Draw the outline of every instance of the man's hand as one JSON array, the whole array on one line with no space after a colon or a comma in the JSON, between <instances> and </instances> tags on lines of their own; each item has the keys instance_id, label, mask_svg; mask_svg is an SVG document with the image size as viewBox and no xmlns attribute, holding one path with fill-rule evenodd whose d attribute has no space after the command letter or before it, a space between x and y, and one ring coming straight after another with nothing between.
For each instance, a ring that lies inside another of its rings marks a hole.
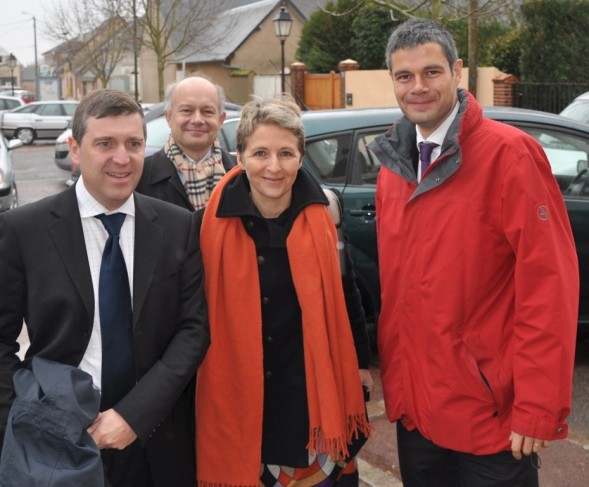
<instances>
[{"instance_id":1,"label":"man's hand","mask_svg":"<svg viewBox=\"0 0 589 487\"><path fill-rule=\"evenodd\" d=\"M121 450L133 443L137 437L135 433L124 419L112 408L99 414L87 430L97 445L101 449L116 449Z\"/></svg>"},{"instance_id":2,"label":"man's hand","mask_svg":"<svg viewBox=\"0 0 589 487\"><path fill-rule=\"evenodd\" d=\"M514 458L518 460L522 459L522 454L528 457L532 453L538 453L543 448L547 448L551 441L524 436L512 431L510 436L512 453Z\"/></svg>"}]
</instances>

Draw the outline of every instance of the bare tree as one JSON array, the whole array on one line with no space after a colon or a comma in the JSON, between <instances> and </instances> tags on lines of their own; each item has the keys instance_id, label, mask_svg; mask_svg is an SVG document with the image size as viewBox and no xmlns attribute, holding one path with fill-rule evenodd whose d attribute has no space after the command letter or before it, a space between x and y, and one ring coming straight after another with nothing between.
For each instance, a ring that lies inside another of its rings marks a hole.
<instances>
[{"instance_id":1,"label":"bare tree","mask_svg":"<svg viewBox=\"0 0 589 487\"><path fill-rule=\"evenodd\" d=\"M132 32L129 28L124 18L125 11L123 1L115 0L70 0L65 3L53 4L51 13L48 17L50 21L44 23L43 30L53 39L62 43L62 48L71 68L84 72L88 71L94 74L100 81L103 87L107 86L115 68L129 48L132 40Z\"/></svg>"},{"instance_id":2,"label":"bare tree","mask_svg":"<svg viewBox=\"0 0 589 487\"><path fill-rule=\"evenodd\" d=\"M132 0L137 3L136 18L142 32L141 45L154 52L156 57L158 80L158 91L160 99L164 97L164 68L170 60L179 61L197 52L211 51L229 32L217 32L212 28L220 15L229 5L223 0L217 2L198 0ZM206 39L202 34L207 33Z\"/></svg>"}]
</instances>

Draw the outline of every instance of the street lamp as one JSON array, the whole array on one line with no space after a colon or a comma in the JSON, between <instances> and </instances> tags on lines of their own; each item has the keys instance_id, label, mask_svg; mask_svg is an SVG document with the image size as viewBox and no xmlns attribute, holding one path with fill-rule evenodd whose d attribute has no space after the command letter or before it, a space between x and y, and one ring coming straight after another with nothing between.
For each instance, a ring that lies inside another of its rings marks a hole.
<instances>
[{"instance_id":1,"label":"street lamp","mask_svg":"<svg viewBox=\"0 0 589 487\"><path fill-rule=\"evenodd\" d=\"M11 82L12 96L14 96L14 80L13 71L17 64L17 60L15 56L11 53L8 58L7 63L8 68L10 69L11 75Z\"/></svg>"},{"instance_id":2,"label":"street lamp","mask_svg":"<svg viewBox=\"0 0 589 487\"><path fill-rule=\"evenodd\" d=\"M281 6L279 12L273 19L275 34L280 40L281 46L281 89L283 94L286 91L285 86L285 64L284 45L286 40L289 36L292 27L293 21L289 13L284 6Z\"/></svg>"},{"instance_id":3,"label":"street lamp","mask_svg":"<svg viewBox=\"0 0 589 487\"><path fill-rule=\"evenodd\" d=\"M41 99L39 91L39 85L38 81L39 71L38 67L37 44L37 38L36 21L36 17L32 14L28 12L22 11L21 14L31 16L33 21L34 45L35 69L35 94L37 99Z\"/></svg>"}]
</instances>

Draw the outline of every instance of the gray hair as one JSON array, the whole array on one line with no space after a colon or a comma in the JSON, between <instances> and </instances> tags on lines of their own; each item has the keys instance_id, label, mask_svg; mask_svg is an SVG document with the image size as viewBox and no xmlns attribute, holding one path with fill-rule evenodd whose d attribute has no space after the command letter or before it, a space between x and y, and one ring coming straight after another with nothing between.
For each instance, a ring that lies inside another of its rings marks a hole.
<instances>
[{"instance_id":1,"label":"gray hair","mask_svg":"<svg viewBox=\"0 0 589 487\"><path fill-rule=\"evenodd\" d=\"M114 117L122 115L131 115L137 113L140 115L143 122L143 127L144 137L146 137L146 130L143 109L133 97L119 90L113 89L98 89L91 92L81 100L75 111L72 122L72 135L75 141L80 145L87 129L87 122L89 118L97 118Z\"/></svg>"},{"instance_id":2,"label":"gray hair","mask_svg":"<svg viewBox=\"0 0 589 487\"><path fill-rule=\"evenodd\" d=\"M301 112L299 107L292 96L285 93L266 98L255 96L247 103L242 108L240 112L240 118L236 132L237 146L237 151L242 154L245 149L247 140L255 131L260 125L265 124L275 125L292 133L298 140L298 148L302 157L305 152L305 142L304 127L301 116Z\"/></svg>"},{"instance_id":3,"label":"gray hair","mask_svg":"<svg viewBox=\"0 0 589 487\"><path fill-rule=\"evenodd\" d=\"M436 43L440 45L451 68L453 67L458 58L457 48L454 40L451 35L443 26L436 22L428 19L410 19L402 24L394 30L389 39L386 50L386 61L388 70L392 72L391 57L394 52L399 49L404 49L413 48L426 43Z\"/></svg>"},{"instance_id":4,"label":"gray hair","mask_svg":"<svg viewBox=\"0 0 589 487\"><path fill-rule=\"evenodd\" d=\"M217 91L219 100L219 114L222 115L225 111L225 106L226 98L224 90L220 85L214 82L212 78L205 74L200 72L198 72L193 75L189 77L183 79L195 78L200 78L210 82L214 86ZM170 112L172 107L172 100L173 94L177 86L182 80L169 84L166 88L164 98L164 112Z\"/></svg>"}]
</instances>

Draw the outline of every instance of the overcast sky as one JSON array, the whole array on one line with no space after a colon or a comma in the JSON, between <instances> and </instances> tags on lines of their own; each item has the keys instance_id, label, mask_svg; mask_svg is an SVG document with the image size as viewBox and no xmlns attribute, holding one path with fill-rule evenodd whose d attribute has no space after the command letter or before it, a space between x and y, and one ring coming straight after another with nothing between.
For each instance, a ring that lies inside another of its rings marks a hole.
<instances>
[{"instance_id":1,"label":"overcast sky","mask_svg":"<svg viewBox=\"0 0 589 487\"><path fill-rule=\"evenodd\" d=\"M38 62L42 63L42 53L54 47L57 43L49 38L43 33L44 24L48 19L48 12L54 4L64 3L68 0L0 0L0 49L9 53L13 53L23 65L34 65L34 32L32 16L36 18Z\"/></svg>"}]
</instances>

